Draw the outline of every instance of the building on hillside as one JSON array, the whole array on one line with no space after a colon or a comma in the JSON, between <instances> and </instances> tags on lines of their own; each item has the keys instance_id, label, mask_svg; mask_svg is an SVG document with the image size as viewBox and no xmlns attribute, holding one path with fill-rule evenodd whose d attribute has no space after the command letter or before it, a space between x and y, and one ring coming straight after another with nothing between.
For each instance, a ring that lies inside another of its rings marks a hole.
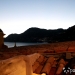
<instances>
[{"instance_id":1,"label":"building on hillside","mask_svg":"<svg viewBox=\"0 0 75 75\"><path fill-rule=\"evenodd\" d=\"M0 49L9 48L5 45L4 44L4 40L3 36L5 35L1 29L0 30Z\"/></svg>"}]
</instances>

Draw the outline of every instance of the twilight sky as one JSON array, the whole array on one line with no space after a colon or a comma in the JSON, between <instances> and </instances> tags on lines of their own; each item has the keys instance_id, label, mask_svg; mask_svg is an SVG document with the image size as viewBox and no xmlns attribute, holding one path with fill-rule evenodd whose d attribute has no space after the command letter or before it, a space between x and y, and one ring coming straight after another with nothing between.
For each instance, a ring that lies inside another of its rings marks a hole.
<instances>
[{"instance_id":1,"label":"twilight sky","mask_svg":"<svg viewBox=\"0 0 75 75\"><path fill-rule=\"evenodd\" d=\"M0 27L4 32L6 35L6 36L12 33L18 33L18 34L23 32L29 28L31 27L35 27L47 29L56 29L60 28L67 29L67 28L72 26L75 25L75 0L0 0Z\"/></svg>"}]
</instances>

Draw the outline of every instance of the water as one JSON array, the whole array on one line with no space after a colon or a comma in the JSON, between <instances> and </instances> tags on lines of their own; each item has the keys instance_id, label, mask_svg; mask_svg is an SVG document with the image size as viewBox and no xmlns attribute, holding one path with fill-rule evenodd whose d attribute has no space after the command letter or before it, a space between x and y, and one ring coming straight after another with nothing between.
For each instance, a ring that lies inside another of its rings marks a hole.
<instances>
[{"instance_id":1,"label":"water","mask_svg":"<svg viewBox=\"0 0 75 75\"><path fill-rule=\"evenodd\" d=\"M45 44L47 43L22 43L16 42L16 46L25 46L34 45ZM15 43L13 42L5 42L3 43L9 47L7 48L14 47Z\"/></svg>"}]
</instances>

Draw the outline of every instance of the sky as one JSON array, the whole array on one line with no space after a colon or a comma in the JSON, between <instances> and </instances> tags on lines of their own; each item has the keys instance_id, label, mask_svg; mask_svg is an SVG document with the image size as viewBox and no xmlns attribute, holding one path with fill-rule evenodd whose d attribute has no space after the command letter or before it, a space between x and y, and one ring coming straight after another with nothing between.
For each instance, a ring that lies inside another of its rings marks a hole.
<instances>
[{"instance_id":1,"label":"sky","mask_svg":"<svg viewBox=\"0 0 75 75\"><path fill-rule=\"evenodd\" d=\"M74 25L75 25L75 0L0 0L0 27L6 35L5 36L5 37L12 33L16 33L19 34L27 30L28 28L35 27L47 29L56 29L61 28L66 29Z\"/></svg>"}]
</instances>

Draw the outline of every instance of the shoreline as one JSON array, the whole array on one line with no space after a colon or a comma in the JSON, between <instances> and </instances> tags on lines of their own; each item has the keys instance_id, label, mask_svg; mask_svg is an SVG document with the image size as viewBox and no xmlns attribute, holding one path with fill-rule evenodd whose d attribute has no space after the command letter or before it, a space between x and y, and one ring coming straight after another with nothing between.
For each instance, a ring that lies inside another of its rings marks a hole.
<instances>
[{"instance_id":1,"label":"shoreline","mask_svg":"<svg viewBox=\"0 0 75 75\"><path fill-rule=\"evenodd\" d=\"M46 55L47 53L47 55L50 54L55 53L56 54L69 53L67 52L74 53L75 53L75 41L72 41L68 42L63 42L59 43L61 42L57 43L45 44L36 45L24 46L14 47L5 49L1 49L0 52L0 59L6 59L14 56L21 55L27 55L35 53L38 53ZM68 50L66 49L68 48ZM69 46L70 47L68 47L68 46ZM66 52L66 50L67 50L67 51Z\"/></svg>"}]
</instances>

